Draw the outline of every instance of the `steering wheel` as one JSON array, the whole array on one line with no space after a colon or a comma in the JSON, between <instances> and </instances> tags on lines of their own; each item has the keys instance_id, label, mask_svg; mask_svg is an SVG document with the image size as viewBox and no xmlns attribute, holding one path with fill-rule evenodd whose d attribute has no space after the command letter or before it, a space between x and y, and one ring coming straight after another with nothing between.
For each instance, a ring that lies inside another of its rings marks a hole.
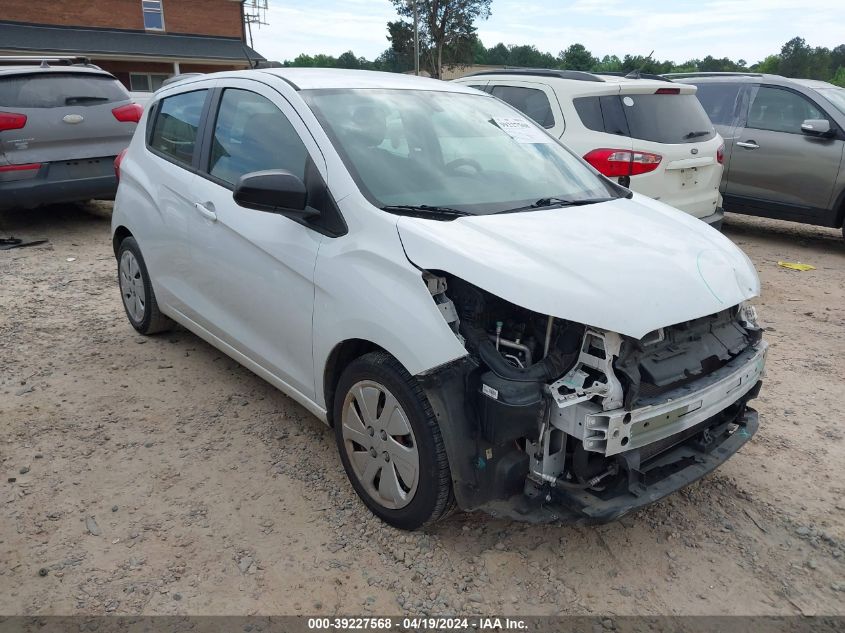
<instances>
[{"instance_id":1,"label":"steering wheel","mask_svg":"<svg viewBox=\"0 0 845 633\"><path fill-rule=\"evenodd\" d=\"M453 171L465 166L471 167L478 173L482 172L483 169L479 162L470 158L458 158L446 164L445 168Z\"/></svg>"}]
</instances>

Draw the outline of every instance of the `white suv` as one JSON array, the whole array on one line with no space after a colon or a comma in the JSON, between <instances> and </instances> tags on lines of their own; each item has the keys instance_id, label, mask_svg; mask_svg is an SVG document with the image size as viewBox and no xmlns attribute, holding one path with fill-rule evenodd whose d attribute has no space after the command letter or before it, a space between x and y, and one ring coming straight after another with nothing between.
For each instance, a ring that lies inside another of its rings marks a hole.
<instances>
[{"instance_id":1,"label":"white suv","mask_svg":"<svg viewBox=\"0 0 845 633\"><path fill-rule=\"evenodd\" d=\"M123 304L132 327L147 335L179 323L273 384L334 428L341 459L355 490L372 512L395 526L412 530L444 516L454 505L532 520L606 521L649 503L708 473L740 448L757 429L757 414L745 404L758 393L766 350L753 308L744 303L759 292L759 281L750 260L722 234L683 213L626 189L599 174L529 120L496 98L456 84L394 74L319 69L271 69L221 73L181 81L156 92L118 169L121 177L111 224Z\"/></svg>"},{"instance_id":2,"label":"white suv","mask_svg":"<svg viewBox=\"0 0 845 633\"><path fill-rule=\"evenodd\" d=\"M721 225L723 214L719 189L723 168L724 143L695 96L694 86L678 84L654 75L631 74L627 76L561 70L509 69L475 73L454 81L491 93L526 114L606 176L618 179L620 184L686 212L716 227Z\"/></svg>"}]
</instances>

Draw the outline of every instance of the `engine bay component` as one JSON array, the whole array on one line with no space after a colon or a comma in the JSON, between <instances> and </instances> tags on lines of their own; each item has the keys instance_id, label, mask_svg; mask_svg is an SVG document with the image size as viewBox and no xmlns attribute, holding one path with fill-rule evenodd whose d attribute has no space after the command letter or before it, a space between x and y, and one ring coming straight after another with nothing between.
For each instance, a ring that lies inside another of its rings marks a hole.
<instances>
[{"instance_id":1,"label":"engine bay component","mask_svg":"<svg viewBox=\"0 0 845 633\"><path fill-rule=\"evenodd\" d=\"M729 445L735 451L756 428L756 414L745 405L759 390L767 351L753 308L744 304L712 315L655 330L639 340L524 309L447 273L427 272L423 275L437 307L470 355L449 372L461 374L462 387L450 386L451 401L447 402L439 392L431 392L434 408L461 412L463 426L453 441L473 442L466 450L466 461L454 467L457 494L464 508L482 507L519 515L538 502L545 508L556 500L591 517L612 517L643 504L652 486L684 485L697 478L726 459L722 450Z\"/></svg>"}]
</instances>

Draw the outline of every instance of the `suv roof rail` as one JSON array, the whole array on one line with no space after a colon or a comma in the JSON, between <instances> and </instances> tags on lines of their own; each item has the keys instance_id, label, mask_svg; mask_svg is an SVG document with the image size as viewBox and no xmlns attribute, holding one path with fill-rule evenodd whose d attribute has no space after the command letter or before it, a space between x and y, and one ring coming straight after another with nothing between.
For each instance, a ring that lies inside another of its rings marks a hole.
<instances>
[{"instance_id":1,"label":"suv roof rail","mask_svg":"<svg viewBox=\"0 0 845 633\"><path fill-rule=\"evenodd\" d=\"M602 75L621 77L629 79L645 79L670 82L673 81L666 75L662 75L651 73L640 72L635 70L627 73L616 71L611 71L601 72Z\"/></svg>"},{"instance_id":2,"label":"suv roof rail","mask_svg":"<svg viewBox=\"0 0 845 633\"><path fill-rule=\"evenodd\" d=\"M480 71L463 76L465 77L506 74L553 77L583 81L598 82L605 82L598 75L584 71L563 70L534 68L502 68L504 69Z\"/></svg>"},{"instance_id":3,"label":"suv roof rail","mask_svg":"<svg viewBox=\"0 0 845 633\"><path fill-rule=\"evenodd\" d=\"M707 77L724 77L739 76L762 77L764 73L758 73L747 71L732 71L718 72L715 71L711 72L665 73L663 76L667 78L684 78Z\"/></svg>"},{"instance_id":4,"label":"suv roof rail","mask_svg":"<svg viewBox=\"0 0 845 633\"><path fill-rule=\"evenodd\" d=\"M82 65L90 67L99 68L99 67L91 63L90 58L83 56L6 56L0 55L0 66L36 66L69 65Z\"/></svg>"}]
</instances>

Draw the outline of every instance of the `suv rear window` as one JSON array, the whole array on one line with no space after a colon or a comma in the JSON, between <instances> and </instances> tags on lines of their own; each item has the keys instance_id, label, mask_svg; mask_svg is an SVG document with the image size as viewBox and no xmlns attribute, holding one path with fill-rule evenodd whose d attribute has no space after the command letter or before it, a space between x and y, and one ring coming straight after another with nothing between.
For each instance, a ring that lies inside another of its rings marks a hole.
<instances>
[{"instance_id":1,"label":"suv rear window","mask_svg":"<svg viewBox=\"0 0 845 633\"><path fill-rule=\"evenodd\" d=\"M113 77L106 75L75 73L56 73L25 74L0 77L0 107L21 108L51 108L71 106L88 106L129 100L129 95L120 83Z\"/></svg>"},{"instance_id":2,"label":"suv rear window","mask_svg":"<svg viewBox=\"0 0 845 633\"><path fill-rule=\"evenodd\" d=\"M706 141L715 137L716 133L710 120L695 95L659 94L634 94L630 95L595 97L580 97L573 100L576 111L585 127L592 130L631 137L637 139L667 144L675 144Z\"/></svg>"}]
</instances>

